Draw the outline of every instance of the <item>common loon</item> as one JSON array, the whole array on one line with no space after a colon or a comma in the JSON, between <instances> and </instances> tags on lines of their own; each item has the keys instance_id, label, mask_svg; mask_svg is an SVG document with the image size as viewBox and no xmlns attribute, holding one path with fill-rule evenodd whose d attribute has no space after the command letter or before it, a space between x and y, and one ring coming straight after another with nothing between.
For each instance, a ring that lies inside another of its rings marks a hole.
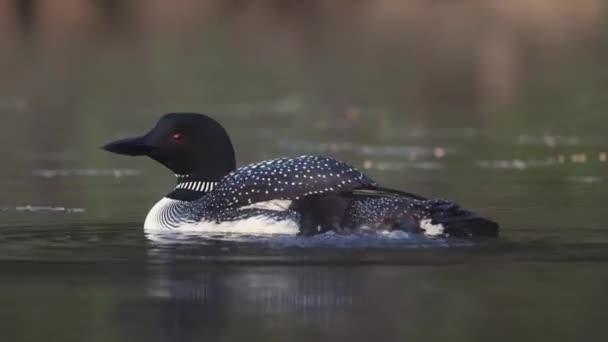
<instances>
[{"instance_id":1,"label":"common loon","mask_svg":"<svg viewBox=\"0 0 608 342\"><path fill-rule=\"evenodd\" d=\"M312 235L332 230L340 234L368 230L400 230L434 236L446 236L465 237L498 235L498 224L466 210L449 201L441 199L429 199L413 194L383 187L362 172L344 162L329 157L310 155L272 159L237 168L234 148L226 131L220 123L206 115L191 113L171 113L163 116L152 130L142 136L114 141L103 146L106 151L131 156L148 156L170 169L176 175L177 183L173 190L152 207L145 220L144 229L149 232L165 230L255 233L279 233Z\"/></svg>"}]
</instances>

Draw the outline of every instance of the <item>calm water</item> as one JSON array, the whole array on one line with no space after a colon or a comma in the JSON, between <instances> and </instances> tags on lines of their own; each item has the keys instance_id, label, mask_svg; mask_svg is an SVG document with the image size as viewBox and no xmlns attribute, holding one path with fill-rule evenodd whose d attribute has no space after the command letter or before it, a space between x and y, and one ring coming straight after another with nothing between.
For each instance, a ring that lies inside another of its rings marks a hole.
<instances>
[{"instance_id":1,"label":"calm water","mask_svg":"<svg viewBox=\"0 0 608 342\"><path fill-rule=\"evenodd\" d=\"M518 95L506 103L465 91L446 94L445 89L462 89L454 83L410 96L422 76L409 73L421 61L397 60L411 52L406 45L385 57L353 56L354 46L309 43L311 28L296 27L293 39L305 47L265 45L263 53L254 48L245 30L195 26L187 32L162 32L150 38L136 28L117 26L116 31L98 33L98 28L71 30L44 22L30 30L17 26L2 38L0 93L0 154L3 159L0 200L0 338L4 341L176 341L215 340L230 341L395 340L512 341L518 339L552 341L606 341L605 310L608 303L608 214L604 207L607 196L608 137L604 134L607 84L601 45L563 61L541 54L513 88ZM353 163L384 184L429 196L447 197L497 220L502 226L502 237L494 241L446 241L396 235L304 238L249 236L143 236L142 225L147 210L174 185L171 174L150 160L109 155L96 148L110 139L146 131L161 114L170 111L213 112L233 136L240 164L278 156L312 153L330 155ZM426 106L424 101L444 103L438 108Z\"/></svg>"}]
</instances>

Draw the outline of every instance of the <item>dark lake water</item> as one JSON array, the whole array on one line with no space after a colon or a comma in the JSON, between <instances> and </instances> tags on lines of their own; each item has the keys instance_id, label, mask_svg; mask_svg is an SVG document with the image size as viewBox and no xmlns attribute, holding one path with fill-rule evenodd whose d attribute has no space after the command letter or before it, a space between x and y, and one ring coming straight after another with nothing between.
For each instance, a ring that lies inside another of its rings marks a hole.
<instances>
[{"instance_id":1,"label":"dark lake water","mask_svg":"<svg viewBox=\"0 0 608 342\"><path fill-rule=\"evenodd\" d=\"M33 31L17 29L0 40L4 50L0 65L0 154L3 158L0 198L0 339L4 341L192 341L196 340L309 341L319 340L472 341L607 341L604 325L608 294L608 214L603 206L607 197L608 138L605 134L607 78L601 46L561 60L541 54L521 71L521 83L512 84L515 95L507 101L466 91L475 75L457 75L458 81L411 96L422 77L410 71L422 61L395 60L412 50L390 50L391 56L352 56L359 47L309 44L306 33L300 47L266 46L260 53L243 32L204 27L185 32L156 32L153 38L121 26L110 32L57 29L49 32L35 25ZM348 161L384 184L416 193L452 199L501 223L500 240L465 241L396 236L323 236L311 238L248 236L145 236L141 227L148 209L173 186L173 176L152 161L110 155L97 148L106 141L147 130L161 114L171 111L209 112L223 122L234 139L239 164L285 155L324 154Z\"/></svg>"}]
</instances>

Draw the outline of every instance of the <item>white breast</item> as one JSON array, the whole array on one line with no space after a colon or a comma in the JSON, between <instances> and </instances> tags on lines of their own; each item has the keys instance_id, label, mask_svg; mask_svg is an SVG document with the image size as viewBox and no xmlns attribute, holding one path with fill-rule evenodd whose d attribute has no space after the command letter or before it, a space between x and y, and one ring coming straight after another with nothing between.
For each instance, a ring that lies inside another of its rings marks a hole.
<instances>
[{"instance_id":1,"label":"white breast","mask_svg":"<svg viewBox=\"0 0 608 342\"><path fill-rule=\"evenodd\" d=\"M186 203L184 202L167 198L163 198L153 206L146 218L143 229L147 232L153 232L173 230L182 232L206 232L229 233L256 234L295 234L299 232L299 228L296 222L292 220L277 220L260 216L256 216L240 220L223 222L218 223L214 221L202 221L182 224L176 227L170 227L163 223L167 221L166 218L169 217L171 208Z\"/></svg>"},{"instance_id":2,"label":"white breast","mask_svg":"<svg viewBox=\"0 0 608 342\"><path fill-rule=\"evenodd\" d=\"M299 233L299 228L296 222L289 220L283 220L279 221L258 216L235 221L223 222L219 223L213 222L200 222L182 225L177 228L181 231L212 232L249 234L288 234L293 235Z\"/></svg>"},{"instance_id":3,"label":"white breast","mask_svg":"<svg viewBox=\"0 0 608 342\"><path fill-rule=\"evenodd\" d=\"M170 229L167 227L162 223L166 220L162 219L165 217L172 207L178 206L182 201L180 201L164 197L156 203L147 214L144 224L144 231Z\"/></svg>"}]
</instances>

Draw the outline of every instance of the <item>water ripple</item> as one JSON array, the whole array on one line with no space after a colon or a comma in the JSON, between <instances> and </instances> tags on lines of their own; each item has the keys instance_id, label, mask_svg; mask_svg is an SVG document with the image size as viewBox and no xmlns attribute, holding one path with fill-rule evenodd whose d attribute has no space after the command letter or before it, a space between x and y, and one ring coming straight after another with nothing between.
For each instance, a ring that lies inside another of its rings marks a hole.
<instances>
[{"instance_id":1,"label":"water ripple","mask_svg":"<svg viewBox=\"0 0 608 342\"><path fill-rule=\"evenodd\" d=\"M116 177L116 178L128 176L138 176L142 174L141 170L127 169L36 169L31 172L34 176L46 178L65 177Z\"/></svg>"},{"instance_id":2,"label":"water ripple","mask_svg":"<svg viewBox=\"0 0 608 342\"><path fill-rule=\"evenodd\" d=\"M282 140L278 142L279 148L300 153L336 153L351 152L368 157L383 157L404 158L410 160L414 160L440 158L459 152L459 148L452 146L447 147L443 146L423 145L382 145L360 144L349 142L320 142L289 140Z\"/></svg>"},{"instance_id":3,"label":"water ripple","mask_svg":"<svg viewBox=\"0 0 608 342\"><path fill-rule=\"evenodd\" d=\"M566 178L568 181L576 183L588 184L597 183L602 181L602 178L597 176L574 176Z\"/></svg>"},{"instance_id":4,"label":"water ripple","mask_svg":"<svg viewBox=\"0 0 608 342\"><path fill-rule=\"evenodd\" d=\"M577 152L577 153L553 155L543 158L515 159L479 160L475 162L475 165L481 168L492 169L504 169L523 170L535 168L548 167L563 164L583 164L595 162L600 163L604 163L608 161L608 156L605 152L593 153Z\"/></svg>"},{"instance_id":5,"label":"water ripple","mask_svg":"<svg viewBox=\"0 0 608 342\"><path fill-rule=\"evenodd\" d=\"M342 235L331 232L308 237L278 234L240 234L230 233L222 234L218 233L164 232L146 233L146 237L152 242L160 246L168 246L172 244L193 245L207 245L215 243L233 243L255 245L266 248L276 249L293 248L352 248L356 249L365 248L401 248L424 247L444 247L470 245L470 243L465 241L430 238L419 235L414 235L399 231L385 231L376 233L366 233Z\"/></svg>"},{"instance_id":6,"label":"water ripple","mask_svg":"<svg viewBox=\"0 0 608 342\"><path fill-rule=\"evenodd\" d=\"M31 205L27 204L29 205L10 207L5 207L1 208L2 211L6 211L29 212L62 212L70 214L75 213L82 213L86 211L84 208L70 208L58 206L45 206Z\"/></svg>"}]
</instances>

